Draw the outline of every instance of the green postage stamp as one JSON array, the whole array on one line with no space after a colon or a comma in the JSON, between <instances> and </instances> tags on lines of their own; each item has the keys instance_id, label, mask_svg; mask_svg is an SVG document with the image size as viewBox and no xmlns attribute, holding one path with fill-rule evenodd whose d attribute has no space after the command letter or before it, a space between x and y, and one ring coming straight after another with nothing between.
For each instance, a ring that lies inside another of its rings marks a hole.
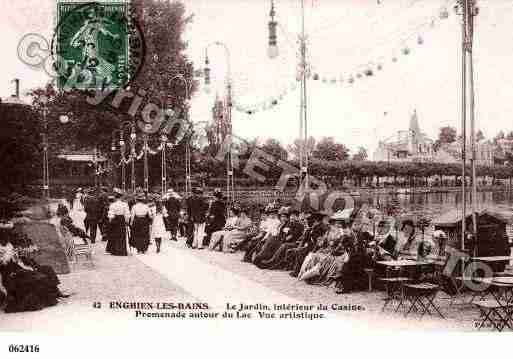
<instances>
[{"instance_id":1,"label":"green postage stamp","mask_svg":"<svg viewBox=\"0 0 513 359\"><path fill-rule=\"evenodd\" d=\"M59 88L66 90L70 89L93 90L110 88L117 89L125 86L136 74L142 62L144 49L141 32L133 20L129 1L90 2L57 1L57 25L54 37L54 47L59 69L59 74L57 82Z\"/></svg>"}]
</instances>

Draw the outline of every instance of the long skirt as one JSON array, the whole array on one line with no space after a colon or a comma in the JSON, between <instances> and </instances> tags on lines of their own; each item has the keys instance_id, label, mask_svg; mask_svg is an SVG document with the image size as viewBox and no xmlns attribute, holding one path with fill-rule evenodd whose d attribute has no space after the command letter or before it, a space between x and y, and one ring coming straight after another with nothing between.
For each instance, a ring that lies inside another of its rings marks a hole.
<instances>
[{"instance_id":1,"label":"long skirt","mask_svg":"<svg viewBox=\"0 0 513 359\"><path fill-rule=\"evenodd\" d=\"M319 274L320 264L328 255L327 253L319 252L310 252L305 259L302 265L298 276L299 280L303 280L314 277Z\"/></svg>"},{"instance_id":2,"label":"long skirt","mask_svg":"<svg viewBox=\"0 0 513 359\"><path fill-rule=\"evenodd\" d=\"M268 238L263 245L258 253L255 257L253 263L259 267L260 267L263 261L268 260L273 257L274 253L277 251L281 244L281 239L277 236L273 236L269 238Z\"/></svg>"},{"instance_id":3,"label":"long skirt","mask_svg":"<svg viewBox=\"0 0 513 359\"><path fill-rule=\"evenodd\" d=\"M226 235L224 242L223 240L223 251L227 251L234 246L238 245L241 242L247 238L248 234L246 231L243 231L236 229L231 231Z\"/></svg>"},{"instance_id":4,"label":"long skirt","mask_svg":"<svg viewBox=\"0 0 513 359\"><path fill-rule=\"evenodd\" d=\"M41 266L33 271L26 270L21 268L16 265L10 265L7 267L2 268L3 283L7 292L7 298L5 312L7 313L39 310L46 307L56 305L59 294L58 286L59 281L55 273L51 267L47 266Z\"/></svg>"},{"instance_id":5,"label":"long skirt","mask_svg":"<svg viewBox=\"0 0 513 359\"><path fill-rule=\"evenodd\" d=\"M130 242L130 246L136 248L138 252L145 253L148 248L150 240L150 220L148 216L142 217L138 217L136 216L133 221L131 229L132 233Z\"/></svg>"},{"instance_id":6,"label":"long skirt","mask_svg":"<svg viewBox=\"0 0 513 359\"><path fill-rule=\"evenodd\" d=\"M108 225L107 234L108 240L106 248L107 252L113 255L120 256L127 256L126 235L127 235L126 230L125 216L120 215L113 218Z\"/></svg>"}]
</instances>

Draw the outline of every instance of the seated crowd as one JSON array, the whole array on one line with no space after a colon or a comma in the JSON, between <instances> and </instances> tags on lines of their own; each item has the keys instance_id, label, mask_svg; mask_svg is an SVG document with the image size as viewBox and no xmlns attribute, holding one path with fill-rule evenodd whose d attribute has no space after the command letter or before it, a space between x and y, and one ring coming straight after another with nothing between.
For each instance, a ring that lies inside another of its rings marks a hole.
<instances>
[{"instance_id":1,"label":"seated crowd","mask_svg":"<svg viewBox=\"0 0 513 359\"><path fill-rule=\"evenodd\" d=\"M435 248L434 241L416 233L415 224L412 220L404 220L398 228L393 217L381 217L375 213L355 210L349 217L342 211L330 215L322 212L300 211L287 207L278 208L272 205L267 206L257 226L252 223L245 209L236 207L230 209L228 218L222 228L206 235L204 243L212 250L231 252L242 251L242 261L253 264L261 269L289 271L291 276L309 284L334 285L338 294L366 288L368 281L365 269L374 268L377 261L396 259L426 259L434 256ZM437 231L437 236L444 236L443 232Z\"/></svg>"}]
</instances>

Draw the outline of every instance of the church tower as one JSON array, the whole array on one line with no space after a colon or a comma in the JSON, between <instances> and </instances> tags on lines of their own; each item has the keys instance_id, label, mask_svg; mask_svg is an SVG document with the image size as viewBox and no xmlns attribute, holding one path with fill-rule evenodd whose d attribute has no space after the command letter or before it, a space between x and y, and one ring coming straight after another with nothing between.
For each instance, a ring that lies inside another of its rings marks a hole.
<instances>
[{"instance_id":1,"label":"church tower","mask_svg":"<svg viewBox=\"0 0 513 359\"><path fill-rule=\"evenodd\" d=\"M420 128L417 113L415 108L411 116L409 126L409 131L408 135L410 148L410 152L412 153L416 153L418 152L419 144L421 136L421 132Z\"/></svg>"}]
</instances>

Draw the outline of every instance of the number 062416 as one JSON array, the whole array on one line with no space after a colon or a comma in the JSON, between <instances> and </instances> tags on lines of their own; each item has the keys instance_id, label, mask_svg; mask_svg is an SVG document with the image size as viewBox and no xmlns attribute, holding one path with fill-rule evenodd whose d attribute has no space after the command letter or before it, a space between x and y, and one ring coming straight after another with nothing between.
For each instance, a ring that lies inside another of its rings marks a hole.
<instances>
[{"instance_id":1,"label":"number 062416","mask_svg":"<svg viewBox=\"0 0 513 359\"><path fill-rule=\"evenodd\" d=\"M25 352L32 353L38 353L40 350L39 345L16 345L12 344L10 345L9 346L9 352L12 353L21 353Z\"/></svg>"}]
</instances>

